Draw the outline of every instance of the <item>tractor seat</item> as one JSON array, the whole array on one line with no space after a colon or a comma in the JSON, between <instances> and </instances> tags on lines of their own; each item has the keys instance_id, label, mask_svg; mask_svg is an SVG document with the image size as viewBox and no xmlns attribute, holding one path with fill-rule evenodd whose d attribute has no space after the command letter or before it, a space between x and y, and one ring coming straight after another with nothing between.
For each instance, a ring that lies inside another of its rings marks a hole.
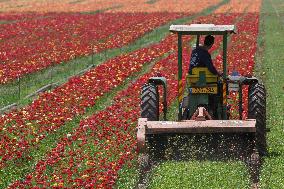
<instances>
[{"instance_id":1,"label":"tractor seat","mask_svg":"<svg viewBox=\"0 0 284 189\"><path fill-rule=\"evenodd\" d=\"M191 86L197 83L204 83L208 84L211 83L217 83L218 81L218 76L211 73L207 67L196 67L191 70L191 74L188 74L187 79L186 79L188 84L192 85Z\"/></svg>"}]
</instances>

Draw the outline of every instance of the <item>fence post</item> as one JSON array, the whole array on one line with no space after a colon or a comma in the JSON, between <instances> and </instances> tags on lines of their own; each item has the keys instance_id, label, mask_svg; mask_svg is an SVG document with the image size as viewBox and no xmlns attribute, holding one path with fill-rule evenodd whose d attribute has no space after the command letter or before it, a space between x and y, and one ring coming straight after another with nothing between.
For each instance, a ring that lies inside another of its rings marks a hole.
<instances>
[{"instance_id":1,"label":"fence post","mask_svg":"<svg viewBox=\"0 0 284 189\"><path fill-rule=\"evenodd\" d=\"M76 74L76 66L75 66L77 63L73 64L72 63L73 69L73 74L71 75L75 76ZM78 61L76 60L75 60L76 62Z\"/></svg>"},{"instance_id":2,"label":"fence post","mask_svg":"<svg viewBox=\"0 0 284 189\"><path fill-rule=\"evenodd\" d=\"M50 75L50 83L52 83L52 76L53 66L51 66Z\"/></svg>"},{"instance_id":3,"label":"fence post","mask_svg":"<svg viewBox=\"0 0 284 189\"><path fill-rule=\"evenodd\" d=\"M20 87L21 83L20 80L21 82L19 74L18 76L18 98L20 101L21 89L21 85Z\"/></svg>"}]
</instances>

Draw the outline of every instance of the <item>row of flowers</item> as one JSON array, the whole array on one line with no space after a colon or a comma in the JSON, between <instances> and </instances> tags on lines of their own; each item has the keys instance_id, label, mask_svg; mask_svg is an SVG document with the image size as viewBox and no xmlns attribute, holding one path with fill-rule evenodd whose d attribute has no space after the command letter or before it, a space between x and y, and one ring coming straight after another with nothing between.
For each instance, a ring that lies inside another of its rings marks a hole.
<instances>
[{"instance_id":1,"label":"row of flowers","mask_svg":"<svg viewBox=\"0 0 284 189\"><path fill-rule=\"evenodd\" d=\"M181 0L174 2L169 3L168 0L151 1L139 0L134 1L130 0L102 1L97 1L87 0L83 2L79 1L74 3L70 3L70 0L63 0L55 2L30 0L31 1L13 1L13 5L10 1L6 1L0 2L1 7L0 11L5 12L17 11L18 12L89 12L96 11L119 12L180 12L195 13L214 5L221 3L221 0L211 0L195 1ZM226 13L228 10L232 13L243 13L246 8L246 12L259 13L261 5L261 0L251 0L245 1L235 0L231 0L230 2L222 6L214 13Z\"/></svg>"},{"instance_id":2,"label":"row of flowers","mask_svg":"<svg viewBox=\"0 0 284 189\"><path fill-rule=\"evenodd\" d=\"M70 0L52 1L49 0L45 1L31 0L27 1L15 0L13 1L4 1L0 2L1 7L0 11L11 12L85 12L105 10L111 8L119 7L120 6L124 6L124 4L127 4L128 0L122 0L123 4L120 3L115 1L94 1L90 0L84 1L74 1Z\"/></svg>"},{"instance_id":3,"label":"row of flowers","mask_svg":"<svg viewBox=\"0 0 284 189\"><path fill-rule=\"evenodd\" d=\"M2 31L0 35L1 42L0 47L0 85L21 76L67 61L79 56L83 56L95 53L101 52L107 49L121 47L137 39L146 33L167 22L186 15L175 13L170 14L162 13L154 13L150 14L142 13L100 13L92 15L88 14L59 14L48 14L40 19L27 19L13 23L0 25Z\"/></svg>"},{"instance_id":4,"label":"row of flowers","mask_svg":"<svg viewBox=\"0 0 284 189\"><path fill-rule=\"evenodd\" d=\"M10 188L23 186L30 187L34 186L43 187L47 187L76 188L80 187L93 188L112 188L117 178L119 169L126 164L133 167L130 160L136 157L135 149L136 143L136 135L135 131L137 120L139 117L140 88L150 76L161 75L167 77L169 95L167 100L169 104L176 98L177 92L177 82L176 78L177 70L177 53L173 53L166 58L155 64L150 73L144 75L125 90L117 94L114 99L114 103L105 110L98 113L80 122L80 126L71 133L67 133L58 143L57 147L47 154L45 158L36 164L34 172L27 175L24 181L16 181ZM209 18L204 17L200 19L206 22L217 22L221 24L232 23L239 14L225 16L219 15ZM190 54L188 46L185 46L183 53L183 70L187 70ZM221 39L217 39L215 49L219 47ZM173 45L177 37L172 37L171 41ZM188 39L185 38L185 44L188 44ZM182 73L185 78L186 71Z\"/></svg>"},{"instance_id":5,"label":"row of flowers","mask_svg":"<svg viewBox=\"0 0 284 189\"><path fill-rule=\"evenodd\" d=\"M177 84L176 78L177 68L177 54L175 53L155 64L150 73L143 76L125 90L119 93L115 96L113 104L102 111L86 119L81 121L79 127L75 129L73 133L68 133L60 140L55 148L45 156L47 157L36 164L34 172L28 174L23 182L15 182L10 188L25 186L30 187L34 186L45 187L78 188L82 187L91 188L112 188L117 177L118 170L127 162L136 156L135 149L136 144L135 133L136 122L139 116L140 87L146 82L149 77L159 74L167 77L169 90L176 91ZM168 96L168 102L171 102L177 96L175 91ZM184 51L185 58L189 58L188 50ZM48 167L52 167L53 172L48 172ZM188 68L185 63L184 69Z\"/></svg>"},{"instance_id":6,"label":"row of flowers","mask_svg":"<svg viewBox=\"0 0 284 189\"><path fill-rule=\"evenodd\" d=\"M149 47L140 49L131 53L122 55L114 58L100 65L81 76L72 78L68 82L49 93L43 93L37 100L33 101L30 105L19 110L13 111L0 117L0 137L1 135L0 154L1 157L0 164L2 168L6 161L16 158L22 157L23 153L27 151L29 147L35 145L49 133L53 132L60 127L67 121L73 119L75 115L83 114L87 108L95 105L98 99L119 85L123 84L124 80L135 73L140 72L143 66L171 51L175 45L171 39L174 36L169 36L160 43L152 45Z\"/></svg>"},{"instance_id":7,"label":"row of flowers","mask_svg":"<svg viewBox=\"0 0 284 189\"><path fill-rule=\"evenodd\" d=\"M229 3L222 6L215 11L215 13L225 13L229 11L231 13L245 13L243 12L252 13L257 13L257 15L260 11L262 1L260 0L249 0L245 1L241 0L230 0L230 2Z\"/></svg>"},{"instance_id":8,"label":"row of flowers","mask_svg":"<svg viewBox=\"0 0 284 189\"><path fill-rule=\"evenodd\" d=\"M113 9L108 10L108 12L146 12L144 11L151 12L155 12L159 11L164 12L164 11L169 12L188 12L195 13L199 12L203 9L205 9L211 6L216 5L222 1L218 0L211 0L195 1L181 0L169 3L168 0L163 0L155 1L151 2L151 1L146 2L142 0L138 0L140 1L131 1L127 2L127 6L123 6ZM125 2L125 0L124 0L120 0L118 1Z\"/></svg>"},{"instance_id":9,"label":"row of flowers","mask_svg":"<svg viewBox=\"0 0 284 189\"><path fill-rule=\"evenodd\" d=\"M1 7L0 11L15 11L24 12L28 11L45 12L81 12L100 11L100 10L112 12L186 12L195 13L207 8L222 1L220 0L205 0L201 1L187 0L183 0L172 2L168 2L168 0L151 1L139 0L127 0L105 1L95 1L91 0L79 1L72 1L68 0L54 1L46 0L48 1L35 1L37 0L21 1L17 0L15 0L12 5L11 1L6 1L0 2Z\"/></svg>"},{"instance_id":10,"label":"row of flowers","mask_svg":"<svg viewBox=\"0 0 284 189\"><path fill-rule=\"evenodd\" d=\"M253 76L254 70L255 61L255 57L257 49L257 42L259 22L259 14L249 13L243 19L243 21L236 25L238 28L243 29L240 31L244 31L232 37L232 41L235 45L230 48L231 52L228 56L229 64L228 68L230 74L231 73L236 70L240 75L245 76L249 76L247 77ZM244 109L242 115L244 120L247 116L248 108L248 87L246 86L243 90L243 105ZM231 99L236 102L239 97L238 94L232 94Z\"/></svg>"},{"instance_id":11,"label":"row of flowers","mask_svg":"<svg viewBox=\"0 0 284 189\"><path fill-rule=\"evenodd\" d=\"M54 13L14 13L16 12L12 13L7 13L1 12L0 15L0 21L9 21L7 22L11 21L15 22L17 21L29 19L36 19L48 16L54 15Z\"/></svg>"}]
</instances>

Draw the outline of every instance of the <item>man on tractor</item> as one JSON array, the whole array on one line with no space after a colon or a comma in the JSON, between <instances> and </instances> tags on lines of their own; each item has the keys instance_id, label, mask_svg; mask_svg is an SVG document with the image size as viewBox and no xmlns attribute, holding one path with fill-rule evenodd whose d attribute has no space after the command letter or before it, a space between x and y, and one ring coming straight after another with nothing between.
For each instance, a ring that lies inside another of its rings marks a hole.
<instances>
[{"instance_id":1,"label":"man on tractor","mask_svg":"<svg viewBox=\"0 0 284 189\"><path fill-rule=\"evenodd\" d=\"M207 67L210 72L215 75L221 76L222 74L217 71L213 64L211 56L209 52L207 51L213 46L214 42L214 37L211 35L207 35L204 40L204 42L203 46L199 46L192 51L190 62L189 70L189 74L192 74L192 69L196 67ZM217 103L215 94L211 94L210 96L209 94L209 105L213 111L211 114L216 118L217 116L217 108L216 103ZM222 86L217 86L220 87Z\"/></svg>"},{"instance_id":2,"label":"man on tractor","mask_svg":"<svg viewBox=\"0 0 284 189\"><path fill-rule=\"evenodd\" d=\"M195 67L207 67L212 74L216 75L221 76L221 73L218 72L214 66L212 62L211 56L209 52L207 51L213 46L214 42L214 37L211 35L207 35L204 40L204 44L203 46L199 46L192 51L190 62L189 73L190 75L192 70Z\"/></svg>"}]
</instances>

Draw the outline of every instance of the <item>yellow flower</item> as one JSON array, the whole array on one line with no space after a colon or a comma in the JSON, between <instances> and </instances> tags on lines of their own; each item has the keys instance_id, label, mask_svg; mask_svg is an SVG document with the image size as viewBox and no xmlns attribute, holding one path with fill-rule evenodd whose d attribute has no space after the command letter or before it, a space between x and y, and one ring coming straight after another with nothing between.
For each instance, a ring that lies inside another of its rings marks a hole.
<instances>
[{"instance_id":1,"label":"yellow flower","mask_svg":"<svg viewBox=\"0 0 284 189\"><path fill-rule=\"evenodd\" d=\"M86 178L90 176L87 175L82 175L82 178Z\"/></svg>"}]
</instances>

